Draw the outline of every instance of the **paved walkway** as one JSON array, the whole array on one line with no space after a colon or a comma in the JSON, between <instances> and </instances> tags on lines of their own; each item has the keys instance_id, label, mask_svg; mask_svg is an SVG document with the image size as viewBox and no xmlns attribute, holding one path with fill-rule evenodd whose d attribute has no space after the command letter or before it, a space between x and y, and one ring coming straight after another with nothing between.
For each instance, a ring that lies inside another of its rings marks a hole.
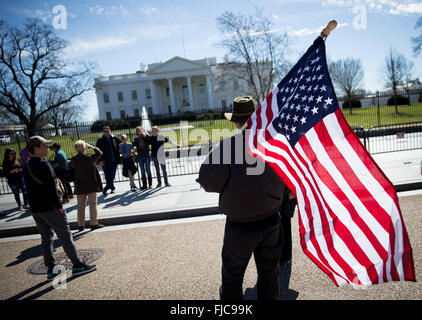
<instances>
[{"instance_id":1,"label":"paved walkway","mask_svg":"<svg viewBox=\"0 0 422 320\"><path fill-rule=\"evenodd\" d=\"M74 234L76 245L79 250L84 249L95 248L103 250L103 255L95 262L99 270L77 278L68 277L64 289L55 289L50 282L45 281L45 275L33 275L26 272L30 265L42 259L39 235L32 235L12 239L0 238L0 299L63 299L67 300L80 299L119 299L156 300L160 299L173 300L213 300L219 298L218 292L221 274L221 250L224 228L224 218L220 214L194 218L188 218L108 227L94 231ZM422 191L412 195L399 194L400 206L413 250L417 282L396 282L383 284L357 290L350 286L337 288L331 281L302 251L300 247L297 213L292 221L293 239L293 262L290 268L285 269L280 273L281 299L334 299L339 300L402 299L409 300L422 299L422 228L420 216L422 209ZM254 261L251 260L246 271L244 282L245 299L252 299L256 298L256 271ZM63 252L62 247L55 241L56 253Z\"/></svg>"}]
</instances>

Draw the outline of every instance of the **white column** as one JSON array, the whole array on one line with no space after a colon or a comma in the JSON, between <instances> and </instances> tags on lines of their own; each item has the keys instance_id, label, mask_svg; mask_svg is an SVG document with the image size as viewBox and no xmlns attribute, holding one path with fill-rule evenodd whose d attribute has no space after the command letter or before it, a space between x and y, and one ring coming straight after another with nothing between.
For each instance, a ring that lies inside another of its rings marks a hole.
<instances>
[{"instance_id":1,"label":"white column","mask_svg":"<svg viewBox=\"0 0 422 320\"><path fill-rule=\"evenodd\" d=\"M188 90L189 96L189 101L190 111L192 111L192 113L195 109L193 97L192 87L191 82L191 77L187 77Z\"/></svg>"},{"instance_id":2,"label":"white column","mask_svg":"<svg viewBox=\"0 0 422 320\"><path fill-rule=\"evenodd\" d=\"M168 79L170 95L171 107L172 112L176 112L177 110L175 102L175 98L173 89L173 85L172 78L170 78Z\"/></svg>"},{"instance_id":3,"label":"white column","mask_svg":"<svg viewBox=\"0 0 422 320\"><path fill-rule=\"evenodd\" d=\"M152 104L153 113L155 114L160 113L158 109L157 99L156 94L156 88L154 82L154 80L151 80L150 85L151 96Z\"/></svg>"},{"instance_id":4,"label":"white column","mask_svg":"<svg viewBox=\"0 0 422 320\"><path fill-rule=\"evenodd\" d=\"M208 108L210 109L214 109L213 101L212 84L210 75L206 75L207 90L208 98Z\"/></svg>"}]
</instances>

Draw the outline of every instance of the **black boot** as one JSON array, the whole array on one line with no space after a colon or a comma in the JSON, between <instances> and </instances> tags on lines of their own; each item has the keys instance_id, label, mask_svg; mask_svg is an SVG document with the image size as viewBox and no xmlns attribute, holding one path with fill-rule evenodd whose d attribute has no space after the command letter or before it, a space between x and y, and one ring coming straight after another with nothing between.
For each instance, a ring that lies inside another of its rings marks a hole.
<instances>
[{"instance_id":1,"label":"black boot","mask_svg":"<svg viewBox=\"0 0 422 320\"><path fill-rule=\"evenodd\" d=\"M144 177L142 177L142 186L141 190L146 190L147 188L147 179Z\"/></svg>"},{"instance_id":2,"label":"black boot","mask_svg":"<svg viewBox=\"0 0 422 320\"><path fill-rule=\"evenodd\" d=\"M151 189L152 187L152 177L148 177L148 188Z\"/></svg>"}]
</instances>

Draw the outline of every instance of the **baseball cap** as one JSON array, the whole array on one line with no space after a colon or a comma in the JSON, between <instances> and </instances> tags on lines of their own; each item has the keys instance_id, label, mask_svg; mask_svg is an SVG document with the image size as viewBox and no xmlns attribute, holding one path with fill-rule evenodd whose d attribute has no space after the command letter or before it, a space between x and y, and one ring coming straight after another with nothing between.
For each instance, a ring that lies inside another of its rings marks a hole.
<instances>
[{"instance_id":1,"label":"baseball cap","mask_svg":"<svg viewBox=\"0 0 422 320\"><path fill-rule=\"evenodd\" d=\"M44 138L38 135L37 135L29 138L28 142L28 146L29 148L38 147L42 144L51 144L52 142L52 140L47 140Z\"/></svg>"}]
</instances>

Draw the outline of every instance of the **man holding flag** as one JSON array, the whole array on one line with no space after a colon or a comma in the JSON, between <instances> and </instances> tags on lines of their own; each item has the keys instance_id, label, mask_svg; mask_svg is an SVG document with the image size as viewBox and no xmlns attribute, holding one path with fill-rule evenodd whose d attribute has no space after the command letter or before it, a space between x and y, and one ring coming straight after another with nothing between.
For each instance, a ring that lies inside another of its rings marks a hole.
<instances>
[{"instance_id":1,"label":"man holding flag","mask_svg":"<svg viewBox=\"0 0 422 320\"><path fill-rule=\"evenodd\" d=\"M280 219L279 208L281 207L285 186L270 167L259 159L251 156L246 150L246 132L245 131L223 140L209 155L201 166L198 181L207 192L216 192L220 193L219 204L221 212L227 216L222 253L222 285L220 291L220 297L224 300L243 300L242 284L245 271L253 252L258 273L257 290L257 296L259 300L270 300L279 298L279 289L278 278L281 249ZM240 129L255 110L255 106L251 97L240 97L233 100L233 113L225 113L226 117Z\"/></svg>"},{"instance_id":2,"label":"man holding flag","mask_svg":"<svg viewBox=\"0 0 422 320\"><path fill-rule=\"evenodd\" d=\"M304 253L340 287L347 284L366 285L402 280L416 281L412 251L393 185L379 168L346 121L339 107L327 67L324 38L329 34L328 25L297 63L267 97L247 121L245 125L246 150L252 155L259 158L269 165L297 199L301 245ZM241 201L253 201L245 197ZM333 20L329 25L337 24Z\"/></svg>"}]
</instances>

